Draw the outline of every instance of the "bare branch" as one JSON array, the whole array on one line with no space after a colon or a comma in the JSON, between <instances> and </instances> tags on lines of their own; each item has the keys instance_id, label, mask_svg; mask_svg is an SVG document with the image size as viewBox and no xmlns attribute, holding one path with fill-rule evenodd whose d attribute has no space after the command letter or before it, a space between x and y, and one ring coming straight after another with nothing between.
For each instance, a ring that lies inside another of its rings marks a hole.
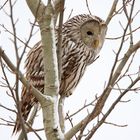
<instances>
[{"instance_id":1,"label":"bare branch","mask_svg":"<svg viewBox=\"0 0 140 140\"><path fill-rule=\"evenodd\" d=\"M87 107L91 106L95 106L94 103L98 100L99 96L97 99L97 96L94 100L87 104L84 104L83 107L82 107L72 114L70 115L68 115L68 118L67 118L67 115L65 119L70 119L69 118L70 118L77 114L81 111L85 109ZM67 112L67 114L68 114L68 113Z\"/></svg>"},{"instance_id":2,"label":"bare branch","mask_svg":"<svg viewBox=\"0 0 140 140\"><path fill-rule=\"evenodd\" d=\"M130 34L135 32L140 29L140 26L134 29L130 32L126 34L125 35L125 36L129 36ZM110 37L106 37L106 39L113 40L121 39L123 36L119 36L117 37L112 37L114 38Z\"/></svg>"},{"instance_id":3,"label":"bare branch","mask_svg":"<svg viewBox=\"0 0 140 140\"><path fill-rule=\"evenodd\" d=\"M3 105L1 103L0 106L1 107L11 112L16 113L18 113L16 111Z\"/></svg>"},{"instance_id":4,"label":"bare branch","mask_svg":"<svg viewBox=\"0 0 140 140\"><path fill-rule=\"evenodd\" d=\"M116 5L117 7L118 0L114 0L113 4L112 5L111 9L108 16L106 20L106 24L108 25L111 20L113 16L113 14L116 10Z\"/></svg>"},{"instance_id":5,"label":"bare branch","mask_svg":"<svg viewBox=\"0 0 140 140\"><path fill-rule=\"evenodd\" d=\"M88 0L86 0L86 4L89 14L92 15L92 14L89 7Z\"/></svg>"},{"instance_id":6,"label":"bare branch","mask_svg":"<svg viewBox=\"0 0 140 140\"><path fill-rule=\"evenodd\" d=\"M13 126L14 125L12 121L7 120L3 118L0 118L0 120L1 120L6 123L0 123L0 125L11 126Z\"/></svg>"},{"instance_id":7,"label":"bare branch","mask_svg":"<svg viewBox=\"0 0 140 140\"><path fill-rule=\"evenodd\" d=\"M2 6L0 6L0 10L2 10L6 4L7 4L8 0L6 0Z\"/></svg>"},{"instance_id":8,"label":"bare branch","mask_svg":"<svg viewBox=\"0 0 140 140\"><path fill-rule=\"evenodd\" d=\"M127 124L123 125L116 124L114 123L104 121L106 122L103 123L111 125L118 127L127 127L128 125Z\"/></svg>"},{"instance_id":9,"label":"bare branch","mask_svg":"<svg viewBox=\"0 0 140 140\"><path fill-rule=\"evenodd\" d=\"M134 82L130 84L122 94L120 94L120 95L112 104L106 113L106 115L105 113L103 117L97 124L97 125L92 128L91 132L86 139L87 140L89 140L94 134L97 130L105 121L108 116L112 111L115 107L117 103L119 103L121 99L129 90L130 89L140 80L140 77L137 77L134 81Z\"/></svg>"}]
</instances>

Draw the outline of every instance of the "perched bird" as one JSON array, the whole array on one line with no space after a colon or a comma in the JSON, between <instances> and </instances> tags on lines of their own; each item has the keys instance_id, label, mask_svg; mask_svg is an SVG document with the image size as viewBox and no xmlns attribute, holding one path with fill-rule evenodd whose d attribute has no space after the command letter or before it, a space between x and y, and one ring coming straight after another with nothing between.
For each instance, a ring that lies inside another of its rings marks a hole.
<instances>
[{"instance_id":1,"label":"perched bird","mask_svg":"<svg viewBox=\"0 0 140 140\"><path fill-rule=\"evenodd\" d=\"M84 73L87 66L91 64L95 59L96 55L98 54L101 49L104 42L105 37L107 29L107 26L103 20L96 16L90 15L82 14L74 17L65 22L62 27L62 44L61 55L62 53L61 60L62 64L61 77L60 89L59 92L60 96L62 96L66 97L72 94ZM44 71L43 56L41 44L42 45L41 41L40 40L29 52L26 61L26 66L25 64L26 72L26 77L31 84L36 88L43 93L44 89ZM32 94L31 90L26 88L23 85L21 100L21 111L23 119L26 121L32 107L38 102L37 100ZM18 117L15 125L14 132L20 131L21 127L20 123L18 119ZM58 32L56 28L55 32L56 36L56 47L58 43Z\"/></svg>"}]
</instances>

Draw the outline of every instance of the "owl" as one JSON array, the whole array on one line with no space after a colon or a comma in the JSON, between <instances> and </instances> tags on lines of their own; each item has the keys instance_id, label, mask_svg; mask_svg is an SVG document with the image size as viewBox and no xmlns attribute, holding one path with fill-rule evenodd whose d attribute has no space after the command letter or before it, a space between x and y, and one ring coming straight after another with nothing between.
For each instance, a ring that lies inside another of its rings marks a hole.
<instances>
[{"instance_id":1,"label":"owl","mask_svg":"<svg viewBox=\"0 0 140 140\"><path fill-rule=\"evenodd\" d=\"M86 69L86 67L94 62L95 58L100 51L104 42L105 37L107 29L107 26L104 21L100 18L96 16L84 14L82 14L74 17L65 22L62 27L62 35L61 58L60 58L62 63L61 74L61 80L60 84L59 91L60 96L67 97L71 95L78 84L84 73ZM44 91L44 68L43 59L42 44L40 40L29 52L25 63L26 73L26 77L29 82L36 88L43 93ZM37 99L32 94L31 90L23 86L21 100L21 111L23 119L26 121L31 109L32 108L34 104L38 103ZM14 132L18 132L21 128L21 126L18 118L18 116L15 124L14 131ZM56 46L57 48L58 42L58 30L57 28L55 30Z\"/></svg>"}]
</instances>

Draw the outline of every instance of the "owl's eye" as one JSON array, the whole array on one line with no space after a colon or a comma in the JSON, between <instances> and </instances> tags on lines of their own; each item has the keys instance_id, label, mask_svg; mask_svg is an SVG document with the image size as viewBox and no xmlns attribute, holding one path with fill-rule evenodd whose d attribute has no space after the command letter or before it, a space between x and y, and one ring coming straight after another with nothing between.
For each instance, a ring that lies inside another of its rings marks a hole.
<instances>
[{"instance_id":1,"label":"owl's eye","mask_svg":"<svg viewBox=\"0 0 140 140\"><path fill-rule=\"evenodd\" d=\"M90 31L87 31L87 35L92 36L94 34Z\"/></svg>"}]
</instances>

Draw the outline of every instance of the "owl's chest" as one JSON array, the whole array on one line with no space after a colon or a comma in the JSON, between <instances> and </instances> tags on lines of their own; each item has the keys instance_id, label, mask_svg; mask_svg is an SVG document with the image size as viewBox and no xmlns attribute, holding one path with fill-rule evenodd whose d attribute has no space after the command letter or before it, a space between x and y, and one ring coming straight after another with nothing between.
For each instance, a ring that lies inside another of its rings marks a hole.
<instances>
[{"instance_id":1,"label":"owl's chest","mask_svg":"<svg viewBox=\"0 0 140 140\"><path fill-rule=\"evenodd\" d=\"M77 50L73 51L75 50L71 51L71 53L69 53L62 58L62 79L63 77L67 78L76 73L80 71L81 68L81 70L82 74L84 70L83 68L84 66L84 69L87 64L87 54L86 56L84 52L79 50Z\"/></svg>"},{"instance_id":2,"label":"owl's chest","mask_svg":"<svg viewBox=\"0 0 140 140\"><path fill-rule=\"evenodd\" d=\"M67 45L63 46L62 51L62 60L61 58L62 62L62 77L64 76L66 78L70 76L75 73L77 73L82 67L82 72L81 70L82 74L86 66L90 63L92 63L95 57L94 52L86 46L81 42L77 40L77 42L75 42L72 40L68 40L68 42L63 43ZM84 69L83 67L84 65Z\"/></svg>"}]
</instances>

